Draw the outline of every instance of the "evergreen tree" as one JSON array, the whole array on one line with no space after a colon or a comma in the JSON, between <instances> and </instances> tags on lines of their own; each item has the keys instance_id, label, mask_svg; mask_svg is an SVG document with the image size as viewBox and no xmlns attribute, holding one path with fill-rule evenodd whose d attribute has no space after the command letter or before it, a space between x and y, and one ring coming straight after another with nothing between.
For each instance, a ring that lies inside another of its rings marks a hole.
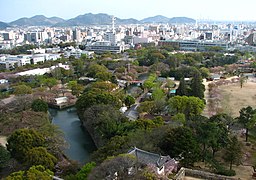
<instances>
[{"instance_id":1,"label":"evergreen tree","mask_svg":"<svg viewBox=\"0 0 256 180\"><path fill-rule=\"evenodd\" d=\"M35 99L37 100L34 100L31 106L32 110L36 112L47 112L48 110L48 104L44 101L40 99Z\"/></svg>"},{"instance_id":2,"label":"evergreen tree","mask_svg":"<svg viewBox=\"0 0 256 180\"><path fill-rule=\"evenodd\" d=\"M249 131L250 129L254 127L256 122L256 118L255 113L256 115L256 110L251 107L252 106L248 106L243 108L239 111L240 115L238 118L237 117L239 123L241 123L246 130L245 134L246 138L246 142L248 141Z\"/></svg>"},{"instance_id":3,"label":"evergreen tree","mask_svg":"<svg viewBox=\"0 0 256 180\"><path fill-rule=\"evenodd\" d=\"M7 142L8 142L7 147L7 149L10 153L12 157L21 162L23 162L25 159L26 155L30 149L31 149L34 147L42 147L46 145L44 137L36 131L32 129L18 129L8 137Z\"/></svg>"},{"instance_id":4,"label":"evergreen tree","mask_svg":"<svg viewBox=\"0 0 256 180\"><path fill-rule=\"evenodd\" d=\"M37 165L41 165L48 169L53 170L55 165L57 161L56 157L55 157L46 150L46 148L42 147L35 147L29 150L28 151L25 156L25 160L27 165L30 166Z\"/></svg>"},{"instance_id":5,"label":"evergreen tree","mask_svg":"<svg viewBox=\"0 0 256 180\"><path fill-rule=\"evenodd\" d=\"M180 80L180 82L179 86L176 91L176 95L183 96L187 96L188 95L187 92L187 87L183 76Z\"/></svg>"},{"instance_id":6,"label":"evergreen tree","mask_svg":"<svg viewBox=\"0 0 256 180\"><path fill-rule=\"evenodd\" d=\"M205 98L204 97L204 92L205 88L203 84L202 83L202 79L201 75L199 71L197 71L194 75L194 76L191 82L190 89L191 87L190 95L192 96L199 97L201 99Z\"/></svg>"},{"instance_id":7,"label":"evergreen tree","mask_svg":"<svg viewBox=\"0 0 256 180\"><path fill-rule=\"evenodd\" d=\"M131 104L132 106L135 102L135 98L133 96L129 95L127 95L124 100L125 105L128 105L126 106L131 107Z\"/></svg>"},{"instance_id":8,"label":"evergreen tree","mask_svg":"<svg viewBox=\"0 0 256 180\"><path fill-rule=\"evenodd\" d=\"M7 162L8 162L10 158L10 154L9 151L6 150L5 147L0 144L0 170L5 167L7 166Z\"/></svg>"},{"instance_id":9,"label":"evergreen tree","mask_svg":"<svg viewBox=\"0 0 256 180\"><path fill-rule=\"evenodd\" d=\"M190 128L186 127L178 127L167 133L159 143L159 146L163 152L169 155L174 158L179 158L180 160L181 165L182 165L186 167L193 165L193 163L198 161L200 157L199 156L199 145L197 142L192 130Z\"/></svg>"},{"instance_id":10,"label":"evergreen tree","mask_svg":"<svg viewBox=\"0 0 256 180\"><path fill-rule=\"evenodd\" d=\"M235 162L236 163L238 164L242 157L242 149L241 145L238 140L236 136L235 136L231 138L229 143L226 149L224 157L223 157L226 162L229 162L230 166L230 170L232 170L232 166Z\"/></svg>"}]
</instances>

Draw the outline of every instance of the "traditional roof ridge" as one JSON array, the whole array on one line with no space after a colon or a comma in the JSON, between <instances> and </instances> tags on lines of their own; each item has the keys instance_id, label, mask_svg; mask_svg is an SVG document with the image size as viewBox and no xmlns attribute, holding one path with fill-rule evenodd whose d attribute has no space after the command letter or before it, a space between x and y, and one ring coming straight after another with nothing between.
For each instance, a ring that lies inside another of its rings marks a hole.
<instances>
[{"instance_id":1,"label":"traditional roof ridge","mask_svg":"<svg viewBox=\"0 0 256 180\"><path fill-rule=\"evenodd\" d=\"M160 167L166 162L172 159L170 157L169 155L165 156L163 156L160 154L158 154L150 152L140 149L136 147L133 148L133 149L128 152L128 154L133 154L138 158L142 158L141 157L141 156L139 157L139 154L138 153L147 155L148 156L150 156L155 158L154 163L159 167ZM144 160L142 159L141 159L142 161Z\"/></svg>"}]
</instances>

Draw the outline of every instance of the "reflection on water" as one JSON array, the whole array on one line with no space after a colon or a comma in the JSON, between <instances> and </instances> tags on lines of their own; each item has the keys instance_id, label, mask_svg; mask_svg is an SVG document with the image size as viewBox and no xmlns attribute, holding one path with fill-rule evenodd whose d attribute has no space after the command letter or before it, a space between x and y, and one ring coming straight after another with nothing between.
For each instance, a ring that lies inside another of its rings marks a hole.
<instances>
[{"instance_id":1,"label":"reflection on water","mask_svg":"<svg viewBox=\"0 0 256 180\"><path fill-rule=\"evenodd\" d=\"M60 129L64 132L65 138L69 146L65 151L65 153L70 159L79 161L79 162L83 164L90 161L90 156L92 152L96 149L94 144L89 134L85 129L81 127L81 124L79 119L75 111L60 110L50 109L50 113L52 117L52 123L60 127Z\"/></svg>"}]
</instances>

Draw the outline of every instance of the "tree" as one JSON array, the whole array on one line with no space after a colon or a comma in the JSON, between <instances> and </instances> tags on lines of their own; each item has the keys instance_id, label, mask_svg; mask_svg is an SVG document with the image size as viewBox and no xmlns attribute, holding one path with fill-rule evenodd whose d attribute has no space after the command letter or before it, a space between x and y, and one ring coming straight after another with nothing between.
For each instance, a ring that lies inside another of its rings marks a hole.
<instances>
[{"instance_id":1,"label":"tree","mask_svg":"<svg viewBox=\"0 0 256 180\"><path fill-rule=\"evenodd\" d=\"M110 105L101 104L97 104L97 105L92 106L84 111L82 119L83 124L84 124L91 135L92 133L94 138L99 137L103 142L117 135L123 135L125 131L125 126L124 126L127 121L126 117L117 109L116 109Z\"/></svg>"},{"instance_id":2,"label":"tree","mask_svg":"<svg viewBox=\"0 0 256 180\"><path fill-rule=\"evenodd\" d=\"M7 177L6 180L26 180L25 173L25 171L17 171L19 172L14 172Z\"/></svg>"},{"instance_id":3,"label":"tree","mask_svg":"<svg viewBox=\"0 0 256 180\"><path fill-rule=\"evenodd\" d=\"M86 163L76 175L76 179L79 180L87 180L88 176L93 169L95 168L96 164L95 162L89 162L91 163Z\"/></svg>"},{"instance_id":4,"label":"tree","mask_svg":"<svg viewBox=\"0 0 256 180\"><path fill-rule=\"evenodd\" d=\"M238 118L237 117L239 123L241 123L246 130L245 134L246 138L246 142L248 141L249 129L250 129L255 126L256 120L256 110L251 107L252 106L248 106L243 108L239 111L240 115Z\"/></svg>"},{"instance_id":5,"label":"tree","mask_svg":"<svg viewBox=\"0 0 256 180\"><path fill-rule=\"evenodd\" d=\"M157 76L154 74L150 74L150 75L147 80L144 81L143 85L144 89L148 90L154 87L155 83L153 82L156 80Z\"/></svg>"},{"instance_id":6,"label":"tree","mask_svg":"<svg viewBox=\"0 0 256 180\"><path fill-rule=\"evenodd\" d=\"M169 65L165 64L161 62L158 62L156 63L151 66L150 67L149 72L151 73L155 73L160 75L165 76L168 74L169 70Z\"/></svg>"},{"instance_id":7,"label":"tree","mask_svg":"<svg viewBox=\"0 0 256 180\"><path fill-rule=\"evenodd\" d=\"M242 73L239 78L240 87L242 88L246 80L246 78Z\"/></svg>"},{"instance_id":8,"label":"tree","mask_svg":"<svg viewBox=\"0 0 256 180\"><path fill-rule=\"evenodd\" d=\"M79 77L83 75L84 75L85 69L84 65L85 66L84 60L83 62L81 59L76 59L76 60L72 62L72 67L73 65L75 73L79 76L77 77Z\"/></svg>"},{"instance_id":9,"label":"tree","mask_svg":"<svg viewBox=\"0 0 256 180\"><path fill-rule=\"evenodd\" d=\"M33 101L31 107L33 111L38 112L47 112L48 110L48 104L44 101L40 99L37 99Z\"/></svg>"},{"instance_id":10,"label":"tree","mask_svg":"<svg viewBox=\"0 0 256 180\"><path fill-rule=\"evenodd\" d=\"M199 147L195 137L193 134L191 129L187 127L177 127L179 128L172 129L167 133L163 139L159 144L159 146L163 152L168 154L173 158L179 158L182 165L186 167L191 165L199 160Z\"/></svg>"},{"instance_id":11,"label":"tree","mask_svg":"<svg viewBox=\"0 0 256 180\"><path fill-rule=\"evenodd\" d=\"M25 158L26 164L29 166L37 165L41 165L47 168L48 169L53 170L56 162L57 162L56 156L55 158L52 154L51 154L43 147L35 147L29 150L28 151Z\"/></svg>"},{"instance_id":12,"label":"tree","mask_svg":"<svg viewBox=\"0 0 256 180\"><path fill-rule=\"evenodd\" d=\"M178 122L182 124L183 125L185 125L186 121L186 119L185 114L182 113L178 113L172 117L171 120L175 121L173 122Z\"/></svg>"},{"instance_id":13,"label":"tree","mask_svg":"<svg viewBox=\"0 0 256 180\"><path fill-rule=\"evenodd\" d=\"M135 98L133 97L134 96L128 95L126 96L124 101L125 105L129 107L135 103Z\"/></svg>"},{"instance_id":14,"label":"tree","mask_svg":"<svg viewBox=\"0 0 256 180\"><path fill-rule=\"evenodd\" d=\"M228 143L229 133L227 126L221 123L216 123L212 124L215 126L212 130L213 137L210 141L210 146L212 150L212 155L213 159L215 157L215 153L221 149L222 148L226 147Z\"/></svg>"},{"instance_id":15,"label":"tree","mask_svg":"<svg viewBox=\"0 0 256 180\"><path fill-rule=\"evenodd\" d=\"M19 86L15 86L14 89L14 94L16 95L20 95L31 94L32 92L32 88L28 86L24 85L17 85Z\"/></svg>"},{"instance_id":16,"label":"tree","mask_svg":"<svg viewBox=\"0 0 256 180\"><path fill-rule=\"evenodd\" d=\"M5 179L8 180L52 180L53 178L54 173L48 169L40 165L36 166L34 166L30 167L28 171L21 171L15 172L10 175Z\"/></svg>"},{"instance_id":17,"label":"tree","mask_svg":"<svg viewBox=\"0 0 256 180\"><path fill-rule=\"evenodd\" d=\"M129 176L128 170L135 165L136 161L135 157L134 157L130 155L121 155L123 154L119 155L120 156L110 158L106 160L98 166L94 168L90 174L89 173L88 179L103 179L107 178L112 179L127 179Z\"/></svg>"},{"instance_id":18,"label":"tree","mask_svg":"<svg viewBox=\"0 0 256 180\"><path fill-rule=\"evenodd\" d=\"M88 71L87 76L91 77L96 78L97 73L104 73L108 72L108 70L105 66L94 63L93 63L88 67Z\"/></svg>"},{"instance_id":19,"label":"tree","mask_svg":"<svg viewBox=\"0 0 256 180\"><path fill-rule=\"evenodd\" d=\"M202 83L202 78L199 71L197 71L194 75L192 79L190 87L191 89L191 96L200 97L198 98L202 99L204 98L204 94L205 88L203 84Z\"/></svg>"},{"instance_id":20,"label":"tree","mask_svg":"<svg viewBox=\"0 0 256 180\"><path fill-rule=\"evenodd\" d=\"M153 120L149 119L139 119L135 121L136 128L140 129L145 130L145 131L150 130L157 127L162 126L164 123L163 119L159 116L154 119Z\"/></svg>"},{"instance_id":21,"label":"tree","mask_svg":"<svg viewBox=\"0 0 256 180\"><path fill-rule=\"evenodd\" d=\"M186 118L188 120L195 116L200 115L203 110L205 106L204 101L200 99L197 97L192 97L194 96L189 97L185 96L175 96L171 98L170 98L168 102L169 104L169 111L172 113L181 113L185 114Z\"/></svg>"},{"instance_id":22,"label":"tree","mask_svg":"<svg viewBox=\"0 0 256 180\"><path fill-rule=\"evenodd\" d=\"M60 80L63 78L62 70L60 70L64 68L58 67L57 67L51 71L51 74L53 78Z\"/></svg>"},{"instance_id":23,"label":"tree","mask_svg":"<svg viewBox=\"0 0 256 180\"><path fill-rule=\"evenodd\" d=\"M27 172L27 179L44 180L51 180L54 174L53 172L46 168L40 165L36 165L38 166L33 166L30 168L29 169Z\"/></svg>"},{"instance_id":24,"label":"tree","mask_svg":"<svg viewBox=\"0 0 256 180\"><path fill-rule=\"evenodd\" d=\"M225 148L225 153L223 157L225 161L230 163L230 170L232 170L232 165L235 163L240 163L240 161L242 157L242 152L241 145L238 140L236 136L233 136L230 140L230 141L226 149Z\"/></svg>"},{"instance_id":25,"label":"tree","mask_svg":"<svg viewBox=\"0 0 256 180\"><path fill-rule=\"evenodd\" d=\"M9 151L7 151L5 147L3 147L0 143L0 170L5 167L6 167L7 163L8 162L10 158L10 154Z\"/></svg>"},{"instance_id":26,"label":"tree","mask_svg":"<svg viewBox=\"0 0 256 180\"><path fill-rule=\"evenodd\" d=\"M216 133L218 132L217 129L218 128L216 124L208 121L208 118L206 121L200 122L197 123L196 128L197 139L200 144L202 144L203 147L202 152L202 161L204 162L206 155L206 151L207 147L208 147L212 144L216 145L217 139L216 139L218 134Z\"/></svg>"},{"instance_id":27,"label":"tree","mask_svg":"<svg viewBox=\"0 0 256 180\"><path fill-rule=\"evenodd\" d=\"M153 99L156 100L160 100L165 98L165 94L163 90L161 88L157 87L156 86L153 90L152 95Z\"/></svg>"},{"instance_id":28,"label":"tree","mask_svg":"<svg viewBox=\"0 0 256 180\"><path fill-rule=\"evenodd\" d=\"M234 119L230 116L226 114L222 113L221 113L211 116L209 120L212 122L214 122L218 124L226 126L228 130L230 127L230 126L234 124Z\"/></svg>"},{"instance_id":29,"label":"tree","mask_svg":"<svg viewBox=\"0 0 256 180\"><path fill-rule=\"evenodd\" d=\"M97 72L95 76L95 78L96 78L103 81L107 81L111 79L112 75L110 72L106 71L100 71L102 72Z\"/></svg>"},{"instance_id":30,"label":"tree","mask_svg":"<svg viewBox=\"0 0 256 180\"><path fill-rule=\"evenodd\" d=\"M47 78L43 80L43 82L51 91L52 87L53 87L58 84L57 80L54 78Z\"/></svg>"},{"instance_id":31,"label":"tree","mask_svg":"<svg viewBox=\"0 0 256 180\"><path fill-rule=\"evenodd\" d=\"M152 101L145 101L141 103L140 104L137 109L139 113L145 113L143 112L148 113L152 113L154 109L154 102Z\"/></svg>"},{"instance_id":32,"label":"tree","mask_svg":"<svg viewBox=\"0 0 256 180\"><path fill-rule=\"evenodd\" d=\"M77 81L69 81L68 86L68 88L72 90L72 94L78 97L83 90L84 89L83 85L77 83Z\"/></svg>"},{"instance_id":33,"label":"tree","mask_svg":"<svg viewBox=\"0 0 256 180\"><path fill-rule=\"evenodd\" d=\"M121 104L119 98L115 96L108 92L96 92L95 90L92 90L85 92L80 96L79 97L76 103L76 106L78 111L78 115L82 115L85 110L90 107L97 104L109 104L113 106L114 107L121 107Z\"/></svg>"},{"instance_id":34,"label":"tree","mask_svg":"<svg viewBox=\"0 0 256 180\"><path fill-rule=\"evenodd\" d=\"M200 71L202 77L204 78L208 78L210 74L210 72L208 68L202 67L198 70Z\"/></svg>"},{"instance_id":35,"label":"tree","mask_svg":"<svg viewBox=\"0 0 256 180\"><path fill-rule=\"evenodd\" d=\"M101 163L109 157L112 156L116 156L124 152L126 152L132 147L127 143L129 142L129 138L126 136L116 136L112 138L104 145L105 146L100 147L93 153L92 158L97 164Z\"/></svg>"},{"instance_id":36,"label":"tree","mask_svg":"<svg viewBox=\"0 0 256 180\"><path fill-rule=\"evenodd\" d=\"M186 83L184 79L184 78L183 76L180 80L180 82L179 86L176 91L176 95L183 96L187 96L188 95Z\"/></svg>"},{"instance_id":37,"label":"tree","mask_svg":"<svg viewBox=\"0 0 256 180\"><path fill-rule=\"evenodd\" d=\"M11 154L11 156L18 160L22 162L25 160L26 155L31 148L36 147L45 146L45 140L43 136L36 131L32 129L18 129L8 137L7 142L8 142L7 147L8 150Z\"/></svg>"},{"instance_id":38,"label":"tree","mask_svg":"<svg viewBox=\"0 0 256 180\"><path fill-rule=\"evenodd\" d=\"M86 87L88 88L85 89L85 91L94 90L99 91L103 91L112 92L117 86L116 84L109 82L102 81L98 81L96 82L90 83L90 85Z\"/></svg>"}]
</instances>

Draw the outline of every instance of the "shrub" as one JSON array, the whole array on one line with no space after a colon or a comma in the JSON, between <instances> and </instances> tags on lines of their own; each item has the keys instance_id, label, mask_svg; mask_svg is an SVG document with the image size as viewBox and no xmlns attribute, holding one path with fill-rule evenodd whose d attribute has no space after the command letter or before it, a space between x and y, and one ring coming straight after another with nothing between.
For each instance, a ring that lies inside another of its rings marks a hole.
<instances>
[{"instance_id":1,"label":"shrub","mask_svg":"<svg viewBox=\"0 0 256 180\"><path fill-rule=\"evenodd\" d=\"M33 111L38 112L47 112L48 110L48 106L46 102L40 99L37 99L33 101L31 107Z\"/></svg>"}]
</instances>

